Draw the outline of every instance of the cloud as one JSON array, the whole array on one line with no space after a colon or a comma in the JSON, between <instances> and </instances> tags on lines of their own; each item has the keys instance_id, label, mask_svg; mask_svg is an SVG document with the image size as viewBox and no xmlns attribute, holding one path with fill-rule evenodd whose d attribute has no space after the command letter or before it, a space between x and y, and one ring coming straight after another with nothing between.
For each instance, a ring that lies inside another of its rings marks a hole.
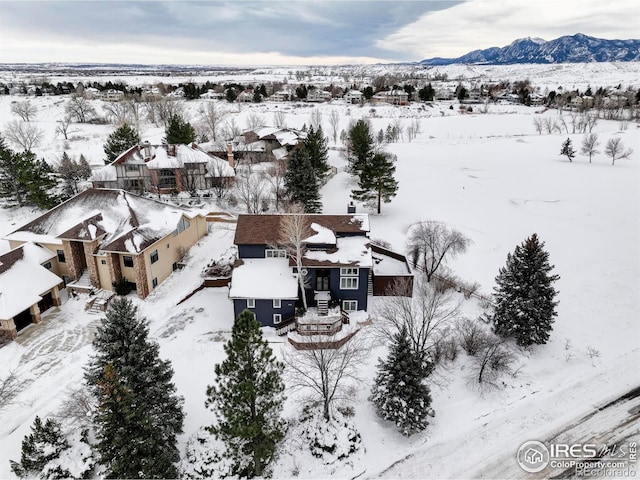
<instances>
[{"instance_id":1,"label":"cloud","mask_svg":"<svg viewBox=\"0 0 640 480\"><path fill-rule=\"evenodd\" d=\"M533 2L510 0L470 0L447 9L426 13L413 23L404 26L377 42L378 47L396 51L409 52L415 60L440 56L455 58L476 49L483 49L496 46L502 47L519 38L531 36L551 40L560 36L581 33L592 36L613 39L624 39L637 38L640 13L636 0L618 0L614 2L604 2L600 0L540 0Z\"/></svg>"}]
</instances>

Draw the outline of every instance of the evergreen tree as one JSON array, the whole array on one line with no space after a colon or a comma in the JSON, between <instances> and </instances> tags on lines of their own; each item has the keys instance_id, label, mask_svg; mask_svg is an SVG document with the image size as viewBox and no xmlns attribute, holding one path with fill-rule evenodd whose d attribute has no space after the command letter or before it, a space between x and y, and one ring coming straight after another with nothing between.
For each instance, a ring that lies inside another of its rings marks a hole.
<instances>
[{"instance_id":1,"label":"evergreen tree","mask_svg":"<svg viewBox=\"0 0 640 480\"><path fill-rule=\"evenodd\" d=\"M576 152L574 148L573 150L571 139L567 138L565 142L563 142L561 150L560 155L566 155L570 162L572 162L572 160L575 156Z\"/></svg>"},{"instance_id":2,"label":"evergreen tree","mask_svg":"<svg viewBox=\"0 0 640 480\"><path fill-rule=\"evenodd\" d=\"M421 357L414 352L410 342L405 327L394 335L390 351L386 360L380 359L370 399L375 406L376 412L383 419L393 421L403 435L409 436L425 429L428 424L427 418L432 415L430 389L424 382L431 369L425 370Z\"/></svg>"},{"instance_id":3,"label":"evergreen tree","mask_svg":"<svg viewBox=\"0 0 640 480\"><path fill-rule=\"evenodd\" d=\"M70 472L52 464L69 446L68 442L61 432L60 425L57 421L48 418L44 424L37 415L31 428L31 433L23 439L20 462L10 461L11 469L19 478L38 478L51 480L67 478L71 476Z\"/></svg>"},{"instance_id":4,"label":"evergreen tree","mask_svg":"<svg viewBox=\"0 0 640 480\"><path fill-rule=\"evenodd\" d=\"M304 209L305 213L317 213L321 212L322 208L320 197L318 181L306 151L302 148L297 148L292 153L284 179L284 183L289 200L295 203L299 203Z\"/></svg>"},{"instance_id":5,"label":"evergreen tree","mask_svg":"<svg viewBox=\"0 0 640 480\"><path fill-rule=\"evenodd\" d=\"M166 128L164 142L168 144L190 144L196 140L196 135L195 130L191 124L187 122L178 114L173 114L170 118Z\"/></svg>"},{"instance_id":6,"label":"evergreen tree","mask_svg":"<svg viewBox=\"0 0 640 480\"><path fill-rule=\"evenodd\" d=\"M326 138L323 133L321 125L315 131L312 125L309 131L306 138L303 143L303 147L308 157L317 179L319 183L322 183L329 169L328 160L328 143Z\"/></svg>"},{"instance_id":7,"label":"evergreen tree","mask_svg":"<svg viewBox=\"0 0 640 480\"><path fill-rule=\"evenodd\" d=\"M104 151L106 155L105 163L111 163L121 154L132 147L140 143L140 138L136 129L125 123L119 127L109 135L104 145Z\"/></svg>"},{"instance_id":8,"label":"evergreen tree","mask_svg":"<svg viewBox=\"0 0 640 480\"><path fill-rule=\"evenodd\" d=\"M38 160L32 152L15 152L8 148L0 136L0 197L10 200L21 206L26 205L33 205L43 208L51 208L57 201L56 196L50 193L57 183L54 177L51 167L43 160Z\"/></svg>"},{"instance_id":9,"label":"evergreen tree","mask_svg":"<svg viewBox=\"0 0 640 480\"><path fill-rule=\"evenodd\" d=\"M394 179L395 167L392 161L386 153L376 153L369 162L365 164L361 171L358 184L359 188L353 191L351 195L353 199L367 203L377 205L377 213L381 214L381 204L383 200L387 204L396 194L398 187L398 182Z\"/></svg>"},{"instance_id":10,"label":"evergreen tree","mask_svg":"<svg viewBox=\"0 0 640 480\"><path fill-rule=\"evenodd\" d=\"M500 269L496 279L495 296L495 308L493 319L495 332L503 336L514 336L519 346L528 346L534 344L545 344L552 329L553 319L556 315L555 308L558 302L553 300L557 293L552 284L560 278L550 273L554 266L549 264L548 253L543 250L544 243L539 241L537 235L533 234L520 245L516 247L514 253L507 255L506 266Z\"/></svg>"},{"instance_id":11,"label":"evergreen tree","mask_svg":"<svg viewBox=\"0 0 640 480\"><path fill-rule=\"evenodd\" d=\"M110 477L127 478L176 478L178 474L175 464L179 459L176 436L182 431L184 416L181 397L177 396L175 386L172 382L173 371L169 362L160 359L158 345L149 340L149 330L146 320L137 316L137 308L127 298L117 298L112 303L96 334L93 344L96 353L86 370L85 377L100 406L96 421L100 462L105 466Z\"/></svg>"},{"instance_id":12,"label":"evergreen tree","mask_svg":"<svg viewBox=\"0 0 640 480\"><path fill-rule=\"evenodd\" d=\"M210 427L210 431L226 445L226 456L231 460L232 468L231 474L249 478L263 475L268 464L275 454L278 443L283 438L285 426L280 417L284 400L284 384L281 377L284 367L282 363L276 360L271 349L262 336L260 325L250 311L244 310L234 322L231 339L224 347L227 357L225 361L215 366L216 379L214 385L208 387L206 405L217 413L217 424Z\"/></svg>"},{"instance_id":13,"label":"evergreen tree","mask_svg":"<svg viewBox=\"0 0 640 480\"><path fill-rule=\"evenodd\" d=\"M77 194L79 190L78 185L80 181L88 179L91 174L91 169L85 158L81 155L80 160L77 162L70 159L66 152L64 151L57 169L57 173L62 177L65 185L65 195L70 196Z\"/></svg>"},{"instance_id":14,"label":"evergreen tree","mask_svg":"<svg viewBox=\"0 0 640 480\"><path fill-rule=\"evenodd\" d=\"M259 103L262 102L262 96L259 89L257 88L254 89L253 97L252 101L255 103Z\"/></svg>"},{"instance_id":15,"label":"evergreen tree","mask_svg":"<svg viewBox=\"0 0 640 480\"><path fill-rule=\"evenodd\" d=\"M427 83L429 84L418 91L418 95L421 101L433 101L435 95L435 91L432 86L431 83Z\"/></svg>"},{"instance_id":16,"label":"evergreen tree","mask_svg":"<svg viewBox=\"0 0 640 480\"><path fill-rule=\"evenodd\" d=\"M361 119L356 122L349 130L348 135L347 156L350 167L351 173L355 175L359 175L364 165L372 158L374 151L374 140L371 131L370 123Z\"/></svg>"}]
</instances>

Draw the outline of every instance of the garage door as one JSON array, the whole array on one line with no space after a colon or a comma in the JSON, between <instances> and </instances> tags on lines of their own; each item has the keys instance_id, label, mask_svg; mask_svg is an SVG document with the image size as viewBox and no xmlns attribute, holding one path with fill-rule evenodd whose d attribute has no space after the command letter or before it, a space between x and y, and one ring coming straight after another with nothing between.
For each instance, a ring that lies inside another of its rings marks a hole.
<instances>
[{"instance_id":1,"label":"garage door","mask_svg":"<svg viewBox=\"0 0 640 480\"><path fill-rule=\"evenodd\" d=\"M48 292L42 296L42 301L38 302L38 306L40 310L41 313L43 313L54 305L53 301L53 297L51 292Z\"/></svg>"},{"instance_id":2,"label":"garage door","mask_svg":"<svg viewBox=\"0 0 640 480\"><path fill-rule=\"evenodd\" d=\"M18 332L20 331L32 323L32 317L30 313L29 308L14 317L14 321L16 328Z\"/></svg>"}]
</instances>

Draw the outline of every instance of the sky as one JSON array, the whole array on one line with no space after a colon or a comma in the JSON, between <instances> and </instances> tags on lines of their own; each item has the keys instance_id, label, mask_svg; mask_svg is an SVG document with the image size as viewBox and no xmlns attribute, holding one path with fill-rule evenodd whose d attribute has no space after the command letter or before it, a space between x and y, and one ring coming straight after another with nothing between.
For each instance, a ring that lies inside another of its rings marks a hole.
<instances>
[{"instance_id":1,"label":"sky","mask_svg":"<svg viewBox=\"0 0 640 480\"><path fill-rule=\"evenodd\" d=\"M52 62L226 65L327 65L408 62L435 57L458 57L473 50L506 45L519 38L536 37L548 40L577 33L608 39L628 39L640 37L640 9L636 0L534 0L433 0L391 1L341 0L319 1L302 0L212 1L203 0L95 1L70 0L12 1L0 0L0 63L31 63Z\"/></svg>"}]
</instances>

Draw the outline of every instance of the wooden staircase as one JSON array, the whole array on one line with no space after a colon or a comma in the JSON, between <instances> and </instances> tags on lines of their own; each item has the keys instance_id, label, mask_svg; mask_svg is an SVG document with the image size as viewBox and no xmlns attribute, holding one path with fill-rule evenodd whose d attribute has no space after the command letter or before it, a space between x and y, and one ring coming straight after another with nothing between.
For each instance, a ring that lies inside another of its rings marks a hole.
<instances>
[{"instance_id":1,"label":"wooden staircase","mask_svg":"<svg viewBox=\"0 0 640 480\"><path fill-rule=\"evenodd\" d=\"M317 302L317 309L318 315L323 316L327 316L328 314L329 304L328 306L329 302L327 299L319 299Z\"/></svg>"}]
</instances>

